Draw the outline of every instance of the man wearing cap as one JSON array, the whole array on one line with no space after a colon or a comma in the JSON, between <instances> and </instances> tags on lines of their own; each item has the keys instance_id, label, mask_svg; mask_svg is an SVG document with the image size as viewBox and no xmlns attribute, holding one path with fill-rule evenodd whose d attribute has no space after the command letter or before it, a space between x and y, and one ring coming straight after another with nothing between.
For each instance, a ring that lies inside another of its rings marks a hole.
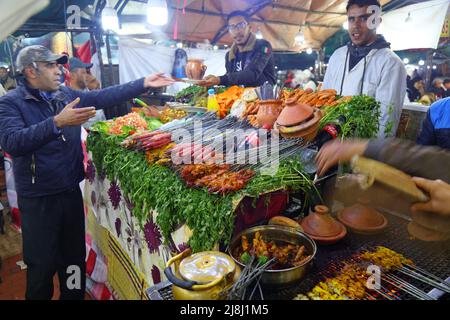
<instances>
[{"instance_id":1,"label":"man wearing cap","mask_svg":"<svg viewBox=\"0 0 450 320\"><path fill-rule=\"evenodd\" d=\"M54 54L44 46L29 46L20 51L17 58L17 67L25 79L18 87L0 98L0 146L13 157L13 169L22 221L23 251L24 261L27 265L27 276L26 299L51 299L53 295L53 275L58 272L61 294L60 299L83 299L85 288L85 235L83 202L79 183L84 179L83 160L80 133L80 125L95 115L95 108L104 108L132 98L143 93L149 88L169 85L174 81L159 74L153 75L124 84L90 92L77 91L60 85L61 71L58 65L67 63L67 56Z\"/></svg>"},{"instance_id":2,"label":"man wearing cap","mask_svg":"<svg viewBox=\"0 0 450 320\"><path fill-rule=\"evenodd\" d=\"M87 80L88 70L94 65L91 63L83 63L80 59L76 58L69 58L70 83L70 87L75 90L87 91Z\"/></svg>"}]
</instances>

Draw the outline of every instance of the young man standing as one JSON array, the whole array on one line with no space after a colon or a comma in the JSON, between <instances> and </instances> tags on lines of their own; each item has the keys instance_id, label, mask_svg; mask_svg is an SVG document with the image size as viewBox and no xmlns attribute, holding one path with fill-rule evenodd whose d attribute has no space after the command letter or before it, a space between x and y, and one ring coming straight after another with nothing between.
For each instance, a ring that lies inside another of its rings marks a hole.
<instances>
[{"instance_id":1,"label":"young man standing","mask_svg":"<svg viewBox=\"0 0 450 320\"><path fill-rule=\"evenodd\" d=\"M270 43L263 39L257 39L251 29L249 24L250 18L245 12L239 11L231 12L227 18L228 30L233 39L234 43L225 57L226 62L226 74L219 77L211 75L208 76L199 84L208 87L216 85L222 85L226 86L237 85L242 85L250 87L259 86L265 83L266 81L273 85L276 83L276 75L272 47Z\"/></svg>"},{"instance_id":2,"label":"young man standing","mask_svg":"<svg viewBox=\"0 0 450 320\"><path fill-rule=\"evenodd\" d=\"M335 89L339 95L349 96L360 95L368 95L374 97L381 105L381 116L378 137L383 138L385 134L395 135L400 118L406 93L406 71L402 61L390 48L390 44L381 35L377 35L376 30L377 25L381 22L381 18L377 21L377 16L381 17L381 7L378 0L349 0L347 7L347 12L349 27L348 31L351 41L347 45L336 50L330 59L329 64L324 80L323 89Z\"/></svg>"}]
</instances>

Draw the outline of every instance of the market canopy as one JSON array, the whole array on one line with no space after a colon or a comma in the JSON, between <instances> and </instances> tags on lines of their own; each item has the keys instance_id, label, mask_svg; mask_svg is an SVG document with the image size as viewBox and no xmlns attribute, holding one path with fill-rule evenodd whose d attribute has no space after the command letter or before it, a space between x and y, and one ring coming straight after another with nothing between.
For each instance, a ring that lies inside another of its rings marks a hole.
<instances>
[{"instance_id":1,"label":"market canopy","mask_svg":"<svg viewBox=\"0 0 450 320\"><path fill-rule=\"evenodd\" d=\"M4 1L0 3L0 41L1 41L23 24L32 15L37 13L43 9L49 4L49 0L23 0L19 2L8 2Z\"/></svg>"},{"instance_id":2,"label":"market canopy","mask_svg":"<svg viewBox=\"0 0 450 320\"><path fill-rule=\"evenodd\" d=\"M91 28L97 25L94 14L106 5L114 7L118 13L121 28L118 32L119 35L142 35L149 36L154 40L174 40L174 35L177 41L208 42L230 45L232 41L226 29L226 15L235 10L245 10L252 16L252 26L255 31L261 31L265 39L271 42L276 51L298 51L302 49L322 47L325 41L342 28L343 23L346 19L346 5L348 0L298 0L294 1L282 0L233 0L229 1L209 0L167 0L169 12L169 23L163 27L154 27L147 24L146 13L147 0L71 0L46 0L50 3L46 8L32 17L25 24L18 15L13 18L16 23L7 25L17 27L23 24L15 34L27 34L32 37L52 31L63 31L66 27L65 22L68 16L67 9L72 5L77 5L82 11L81 24L82 28ZM446 0L425 1L411 0L382 0L384 14L383 18L386 23L385 33L397 30L399 26L391 28L397 21L396 16L401 15L408 5L415 4L421 7L420 13L430 7L429 3L438 2L445 2ZM427 23L418 23L426 18L421 15L413 13L415 23L427 27L422 30L429 30L433 26L437 29L441 28L445 10L440 10L438 19L427 19ZM295 37L301 28L305 39L301 46L295 43ZM417 36L413 31L415 40L429 40L430 36ZM409 48L429 48L435 46L421 46L417 45ZM33 6L26 6L30 10L41 2L33 2ZM19 7L10 4L10 8ZM10 30L6 26L1 30ZM431 6L432 11L437 6Z\"/></svg>"},{"instance_id":3,"label":"market canopy","mask_svg":"<svg viewBox=\"0 0 450 320\"><path fill-rule=\"evenodd\" d=\"M260 30L266 40L270 42L275 50L296 50L308 48L320 48L324 41L341 29L343 24L346 20L346 8L347 0L279 0L275 1L269 0L236 0L226 1L212 0L208 1L200 0L181 1L177 0L168 0L169 22L162 30L153 29L154 36L163 36L172 40L174 35L181 41L203 42L207 40L213 43L226 44L231 44L232 40L226 31L226 16L231 12L237 10L247 11L252 17L252 26L255 31ZM123 26L127 25L131 28L141 29L146 22L146 0L135 1L113 0L111 4L122 10L119 19ZM305 42L302 47L296 46L294 40L301 27L305 37ZM391 0L381 0L383 6Z\"/></svg>"}]
</instances>

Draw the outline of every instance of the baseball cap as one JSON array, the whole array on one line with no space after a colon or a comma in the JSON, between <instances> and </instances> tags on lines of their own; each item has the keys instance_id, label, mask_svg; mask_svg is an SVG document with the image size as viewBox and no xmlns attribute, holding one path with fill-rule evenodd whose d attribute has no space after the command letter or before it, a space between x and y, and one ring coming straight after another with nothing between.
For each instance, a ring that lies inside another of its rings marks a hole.
<instances>
[{"instance_id":1,"label":"baseball cap","mask_svg":"<svg viewBox=\"0 0 450 320\"><path fill-rule=\"evenodd\" d=\"M68 60L68 56L61 54L54 54L52 51L45 47L40 45L34 45L22 48L17 57L16 61L16 65L19 72L23 72L23 69L34 62L51 62L55 61L59 64L66 64Z\"/></svg>"},{"instance_id":2,"label":"baseball cap","mask_svg":"<svg viewBox=\"0 0 450 320\"><path fill-rule=\"evenodd\" d=\"M73 71L75 69L80 68L84 68L88 69L92 67L94 65L91 63L85 63L80 60L80 59L72 57L72 58L69 59L69 71Z\"/></svg>"}]
</instances>

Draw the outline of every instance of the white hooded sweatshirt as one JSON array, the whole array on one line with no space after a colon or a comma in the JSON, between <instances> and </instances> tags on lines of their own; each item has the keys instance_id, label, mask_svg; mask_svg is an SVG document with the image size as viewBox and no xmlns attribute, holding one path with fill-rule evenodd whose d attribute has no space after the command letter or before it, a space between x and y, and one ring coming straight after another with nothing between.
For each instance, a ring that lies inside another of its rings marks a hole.
<instances>
[{"instance_id":1,"label":"white hooded sweatshirt","mask_svg":"<svg viewBox=\"0 0 450 320\"><path fill-rule=\"evenodd\" d=\"M336 50L331 57L329 63L325 76L323 85L323 89L335 89L338 94L345 96L353 96L362 94L374 97L381 105L381 109L380 128L378 134L378 138L385 138L385 127L392 121L393 126L389 136L395 136L400 119L406 92L406 71L403 62L390 48L372 49L365 58L361 59L351 71L348 71L349 58L349 50L346 45ZM393 109L391 113L388 111L391 105Z\"/></svg>"}]
</instances>

